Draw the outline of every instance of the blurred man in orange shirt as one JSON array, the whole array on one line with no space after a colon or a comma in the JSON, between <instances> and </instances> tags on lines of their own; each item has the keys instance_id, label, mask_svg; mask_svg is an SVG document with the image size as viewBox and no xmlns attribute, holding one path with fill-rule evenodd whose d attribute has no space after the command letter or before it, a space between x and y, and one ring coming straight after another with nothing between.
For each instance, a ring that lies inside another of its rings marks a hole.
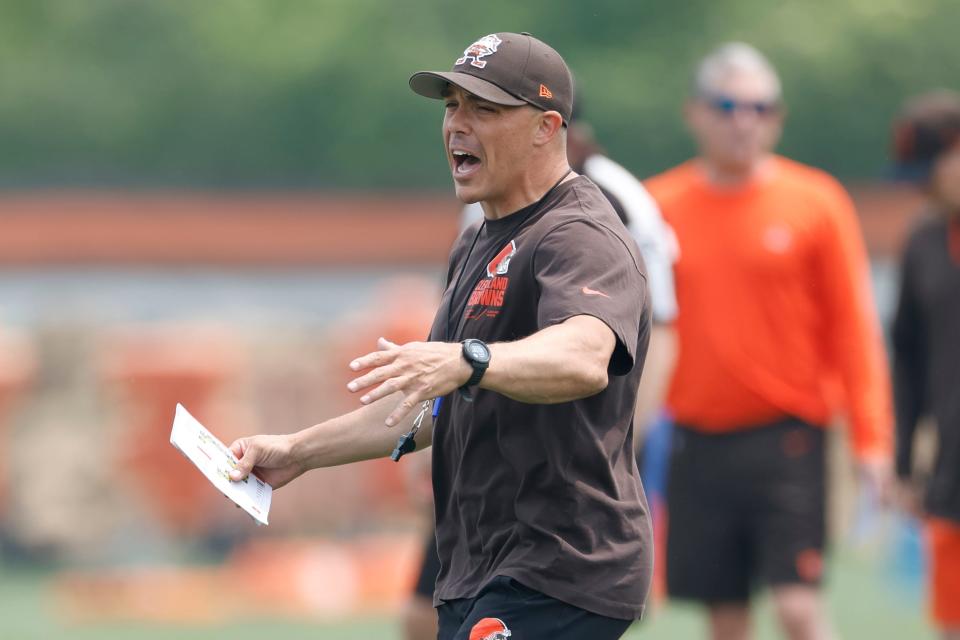
<instances>
[{"instance_id":1,"label":"blurred man in orange shirt","mask_svg":"<svg viewBox=\"0 0 960 640\"><path fill-rule=\"evenodd\" d=\"M697 601L708 607L712 639L750 638L749 597L756 587L770 587L778 619L789 639L823 639L832 635L820 592L825 538L825 429L837 408L835 388L843 390L843 408L851 426L853 447L863 476L878 494L887 492L891 476L892 425L888 373L869 287L868 264L854 208L843 188L827 174L773 154L785 118L779 79L769 62L751 46L737 43L721 46L701 62L684 115L700 149L698 157L648 181L647 186L678 238L680 255L676 265L679 356L667 403L676 421L668 490L667 592L671 597Z\"/></svg>"},{"instance_id":2,"label":"blurred man in orange shirt","mask_svg":"<svg viewBox=\"0 0 960 640\"><path fill-rule=\"evenodd\" d=\"M897 422L896 470L910 511L921 512L919 499L914 499L913 439L919 420L924 416L934 417L937 433L937 449L933 471L927 482L922 508L928 541L931 613L945 640L960 640L960 396L957 389L960 368L960 94L940 90L909 101L895 126L894 146L900 173L926 187L930 200L931 215L925 216L912 232L904 253L900 296L893 332L895 361L894 376Z\"/></svg>"}]
</instances>

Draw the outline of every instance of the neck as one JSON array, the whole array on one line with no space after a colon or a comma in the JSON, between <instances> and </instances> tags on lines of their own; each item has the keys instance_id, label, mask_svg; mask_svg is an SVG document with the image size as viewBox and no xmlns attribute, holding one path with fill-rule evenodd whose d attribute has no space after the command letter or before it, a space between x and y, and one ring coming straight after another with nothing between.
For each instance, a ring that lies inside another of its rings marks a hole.
<instances>
[{"instance_id":1,"label":"neck","mask_svg":"<svg viewBox=\"0 0 960 640\"><path fill-rule=\"evenodd\" d=\"M702 156L699 161L702 169L711 185L727 188L741 187L766 177L772 168L772 155L766 155L750 163L742 166L721 164Z\"/></svg>"},{"instance_id":2,"label":"neck","mask_svg":"<svg viewBox=\"0 0 960 640\"><path fill-rule=\"evenodd\" d=\"M540 200L558 181L572 179L573 175L566 175L572 171L564 158L534 172L526 174L510 191L502 197L486 200L481 202L485 217L489 220L502 219Z\"/></svg>"}]
</instances>

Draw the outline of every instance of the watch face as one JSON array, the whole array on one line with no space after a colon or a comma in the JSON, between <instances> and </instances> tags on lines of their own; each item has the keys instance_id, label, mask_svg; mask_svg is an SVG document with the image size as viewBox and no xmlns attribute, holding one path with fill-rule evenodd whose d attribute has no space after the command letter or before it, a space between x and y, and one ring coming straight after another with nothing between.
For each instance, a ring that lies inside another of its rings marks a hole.
<instances>
[{"instance_id":1,"label":"watch face","mask_svg":"<svg viewBox=\"0 0 960 640\"><path fill-rule=\"evenodd\" d=\"M483 363L489 361L489 350L481 343L477 342L473 342L469 344L468 348L472 358L477 361Z\"/></svg>"}]
</instances>

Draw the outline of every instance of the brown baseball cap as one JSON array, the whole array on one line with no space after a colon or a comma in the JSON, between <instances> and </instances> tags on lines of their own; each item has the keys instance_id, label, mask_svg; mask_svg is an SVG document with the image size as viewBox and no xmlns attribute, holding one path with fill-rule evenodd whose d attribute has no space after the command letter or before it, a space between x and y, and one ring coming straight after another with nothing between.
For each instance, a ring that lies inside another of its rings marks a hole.
<instances>
[{"instance_id":1,"label":"brown baseball cap","mask_svg":"<svg viewBox=\"0 0 960 640\"><path fill-rule=\"evenodd\" d=\"M408 82L413 91L428 98L440 99L449 84L453 84L481 98L500 105L513 106L531 105L545 111L557 111L562 117L565 124L569 124L573 105L573 83L571 74L563 58L551 47L528 33L512 33L504 32L485 36L472 43L455 62L450 72L422 71L412 75Z\"/></svg>"}]
</instances>

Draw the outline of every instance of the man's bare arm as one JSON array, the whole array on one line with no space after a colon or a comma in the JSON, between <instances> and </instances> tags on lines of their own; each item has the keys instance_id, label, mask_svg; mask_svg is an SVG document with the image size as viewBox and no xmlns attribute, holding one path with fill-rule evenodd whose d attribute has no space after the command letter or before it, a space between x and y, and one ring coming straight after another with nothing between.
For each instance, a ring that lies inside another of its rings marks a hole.
<instances>
[{"instance_id":1,"label":"man's bare arm","mask_svg":"<svg viewBox=\"0 0 960 640\"><path fill-rule=\"evenodd\" d=\"M392 394L368 405L292 434L280 435L259 435L240 439L231 444L231 449L241 462L231 474L232 480L239 480L254 472L275 488L281 487L310 469L341 465L362 460L385 457L391 453L400 435L410 428L418 412L410 413L398 425L399 429L385 427L385 419L402 399L401 394ZM416 439L419 448L425 448L431 444L433 425L428 411Z\"/></svg>"},{"instance_id":2,"label":"man's bare arm","mask_svg":"<svg viewBox=\"0 0 960 640\"><path fill-rule=\"evenodd\" d=\"M562 403L594 395L605 389L608 383L608 366L616 344L615 334L604 322L592 316L583 315L573 317L562 323L548 327L526 338L515 342L490 344L491 363L479 386L494 391L521 402L544 404Z\"/></svg>"},{"instance_id":3,"label":"man's bare arm","mask_svg":"<svg viewBox=\"0 0 960 640\"><path fill-rule=\"evenodd\" d=\"M524 402L544 404L566 402L601 392L608 384L607 369L616 344L615 334L604 322L592 316L579 315L520 340L489 345L491 352L491 362L479 386ZM389 426L410 413L419 402L455 391L470 378L472 370L462 356L460 343L416 342L398 345L381 338L379 350L355 360L351 365L356 371L372 367L372 371L350 382L348 388L354 392L362 392L361 403L368 404L400 390L405 399L385 419Z\"/></svg>"},{"instance_id":4,"label":"man's bare arm","mask_svg":"<svg viewBox=\"0 0 960 640\"><path fill-rule=\"evenodd\" d=\"M421 402L453 392L470 378L471 368L462 357L460 343L418 342L399 345L380 339L379 350L355 360L349 365L355 370L376 367L348 384L352 392L365 392L360 401L366 406L290 435L259 435L237 440L230 447L241 463L231 475L237 481L253 471L273 487L281 487L310 469L340 465L389 455L401 434L411 426ZM491 345L491 364L479 386L521 401L541 404L566 402L598 393L608 385L607 368L617 341L612 330L596 317L581 315L544 329L522 340ZM421 449L432 441L433 420L427 415L416 440Z\"/></svg>"}]
</instances>

